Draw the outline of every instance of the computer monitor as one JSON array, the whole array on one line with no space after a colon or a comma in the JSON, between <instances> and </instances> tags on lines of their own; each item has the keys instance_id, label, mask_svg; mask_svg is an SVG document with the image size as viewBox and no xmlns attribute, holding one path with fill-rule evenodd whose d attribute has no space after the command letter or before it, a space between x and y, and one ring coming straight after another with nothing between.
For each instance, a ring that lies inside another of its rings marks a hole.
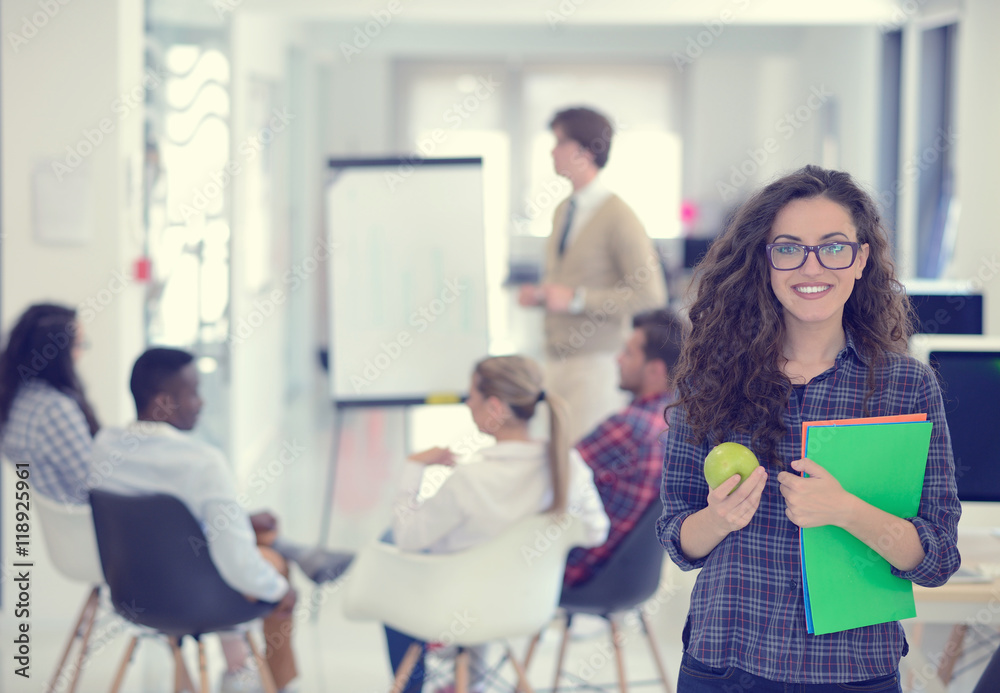
<instances>
[{"instance_id":1,"label":"computer monitor","mask_svg":"<svg viewBox=\"0 0 1000 693\"><path fill-rule=\"evenodd\" d=\"M931 365L937 372L942 388L955 462L958 494L961 501L1000 503L1000 337L944 336L918 335L911 340L910 351L915 357Z\"/></svg>"},{"instance_id":2,"label":"computer monitor","mask_svg":"<svg viewBox=\"0 0 1000 693\"><path fill-rule=\"evenodd\" d=\"M683 250L683 265L685 269L692 269L697 265L707 252L711 244L716 238L693 238L689 237L684 239Z\"/></svg>"},{"instance_id":3,"label":"computer monitor","mask_svg":"<svg viewBox=\"0 0 1000 693\"><path fill-rule=\"evenodd\" d=\"M983 331L983 296L981 292L971 291L966 284L933 280L911 280L906 282L906 290L917 315L916 333L928 334L981 335Z\"/></svg>"}]
</instances>

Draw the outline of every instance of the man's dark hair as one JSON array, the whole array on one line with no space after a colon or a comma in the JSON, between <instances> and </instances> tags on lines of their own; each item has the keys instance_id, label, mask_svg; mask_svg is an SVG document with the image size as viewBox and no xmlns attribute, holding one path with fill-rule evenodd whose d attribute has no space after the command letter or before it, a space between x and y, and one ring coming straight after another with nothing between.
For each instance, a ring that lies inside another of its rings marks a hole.
<instances>
[{"instance_id":1,"label":"man's dark hair","mask_svg":"<svg viewBox=\"0 0 1000 693\"><path fill-rule=\"evenodd\" d=\"M591 109L580 107L574 107L557 112L549 124L550 129L554 129L558 125L567 137L575 141L593 154L595 164L598 168L602 168L606 165L614 132L613 127L608 119L603 115Z\"/></svg>"},{"instance_id":2,"label":"man's dark hair","mask_svg":"<svg viewBox=\"0 0 1000 693\"><path fill-rule=\"evenodd\" d=\"M632 320L633 328L642 330L645 336L644 353L646 360L660 359L665 364L668 370L672 372L681 352L682 338L682 323L673 312L667 309L654 309L634 315Z\"/></svg>"},{"instance_id":3,"label":"man's dark hair","mask_svg":"<svg viewBox=\"0 0 1000 693\"><path fill-rule=\"evenodd\" d=\"M194 356L190 353L182 350L170 348L150 348L139 357L133 367L130 382L130 388L135 402L137 413L142 414L158 394L165 392L171 379L184 367L194 361Z\"/></svg>"}]
</instances>

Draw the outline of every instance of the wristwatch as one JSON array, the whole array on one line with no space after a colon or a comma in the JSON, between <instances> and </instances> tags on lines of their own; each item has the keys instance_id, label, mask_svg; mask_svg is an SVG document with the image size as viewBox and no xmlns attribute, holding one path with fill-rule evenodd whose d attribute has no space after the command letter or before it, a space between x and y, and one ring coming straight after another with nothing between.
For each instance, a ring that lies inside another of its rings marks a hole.
<instances>
[{"instance_id":1,"label":"wristwatch","mask_svg":"<svg viewBox=\"0 0 1000 693\"><path fill-rule=\"evenodd\" d=\"M584 287L577 287L574 292L573 298L571 300L568 307L568 312L571 314L579 314L584 311L585 303L585 293L586 291Z\"/></svg>"}]
</instances>

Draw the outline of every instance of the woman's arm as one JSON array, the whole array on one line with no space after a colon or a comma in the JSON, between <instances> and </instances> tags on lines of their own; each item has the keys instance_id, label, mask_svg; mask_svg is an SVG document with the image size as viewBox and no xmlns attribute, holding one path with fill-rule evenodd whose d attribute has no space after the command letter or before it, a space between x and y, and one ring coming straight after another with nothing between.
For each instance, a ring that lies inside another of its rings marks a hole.
<instances>
[{"instance_id":1,"label":"woman's arm","mask_svg":"<svg viewBox=\"0 0 1000 693\"><path fill-rule=\"evenodd\" d=\"M38 423L40 440L44 457L51 462L51 483L58 487L58 497L62 500L70 499L76 503L89 503L87 481L91 471L94 442L84 415L77 403L67 396L60 393L54 395L44 410L43 415ZM57 489L48 489L53 493Z\"/></svg>"},{"instance_id":2,"label":"woman's arm","mask_svg":"<svg viewBox=\"0 0 1000 693\"><path fill-rule=\"evenodd\" d=\"M579 453L574 447L569 450L570 466L570 485L567 511L572 515L580 518L584 527L584 539L581 546L588 548L603 545L607 540L610 527L610 522L599 493L594 483L592 470L583 460Z\"/></svg>"},{"instance_id":3,"label":"woman's arm","mask_svg":"<svg viewBox=\"0 0 1000 693\"><path fill-rule=\"evenodd\" d=\"M708 444L696 445L691 443L691 430L683 410L675 407L671 412L670 426L667 435L661 493L664 512L657 524L658 537L673 561L683 570L699 569L704 563L705 557L731 532L746 526L752 518L758 507L767 477L765 469L757 470L738 490L728 495L737 484L739 477L730 478L713 491L709 488L703 472L704 459L709 449Z\"/></svg>"},{"instance_id":4,"label":"woman's arm","mask_svg":"<svg viewBox=\"0 0 1000 693\"><path fill-rule=\"evenodd\" d=\"M465 521L465 514L460 502L462 491L458 489L453 475L444 480L434 494L422 500L419 495L425 470L440 457L428 450L428 456L420 455L411 456L404 464L400 480L400 486L393 504L392 531L394 544L404 551L420 551L431 546Z\"/></svg>"}]
</instances>

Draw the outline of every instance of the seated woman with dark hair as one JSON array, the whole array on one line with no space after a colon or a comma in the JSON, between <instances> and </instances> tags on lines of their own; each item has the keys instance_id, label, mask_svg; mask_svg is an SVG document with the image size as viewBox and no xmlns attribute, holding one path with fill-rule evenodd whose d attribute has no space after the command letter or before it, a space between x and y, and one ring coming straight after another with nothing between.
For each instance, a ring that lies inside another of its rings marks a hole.
<instances>
[{"instance_id":1,"label":"seated woman with dark hair","mask_svg":"<svg viewBox=\"0 0 1000 693\"><path fill-rule=\"evenodd\" d=\"M28 308L11 331L5 350L0 355L0 452L13 463L28 463L32 486L44 496L63 502L83 504L88 502L86 480L90 469L93 439L100 426L75 369L75 364L84 346L82 331L74 309L52 304L37 304Z\"/></svg>"}]
</instances>

